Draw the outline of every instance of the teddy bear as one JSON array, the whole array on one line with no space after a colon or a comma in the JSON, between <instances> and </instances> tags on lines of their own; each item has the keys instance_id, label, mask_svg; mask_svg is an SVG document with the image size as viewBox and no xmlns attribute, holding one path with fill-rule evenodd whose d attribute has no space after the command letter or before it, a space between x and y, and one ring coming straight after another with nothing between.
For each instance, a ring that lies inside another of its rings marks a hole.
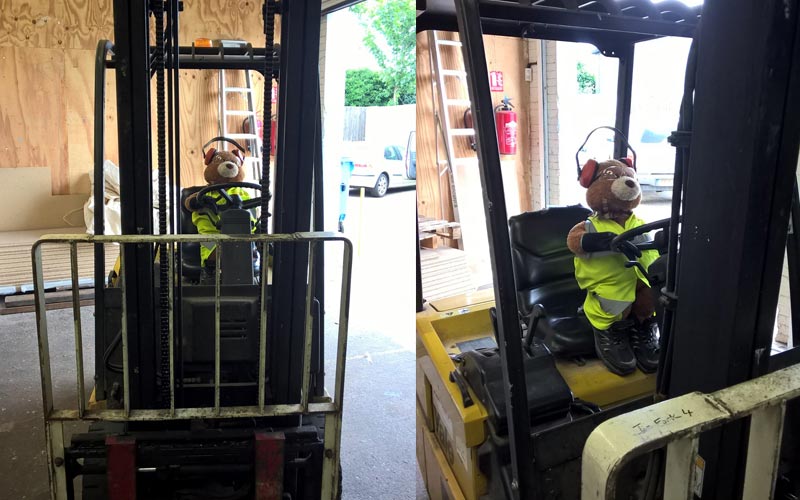
<instances>
[{"instance_id":1,"label":"teddy bear","mask_svg":"<svg viewBox=\"0 0 800 500\"><path fill-rule=\"evenodd\" d=\"M244 164L244 148L234 141L223 137L215 137L206 143L202 148L204 160L204 177L209 185L242 182L245 176ZM192 221L196 227L199 234L218 234L220 231L218 227L220 216L197 202L197 192L186 198L184 205L192 214ZM216 262L215 245L210 242L205 242L200 245L201 267L214 267ZM237 196L243 201L250 199L250 194L242 187L233 187L225 190L229 196ZM206 152L205 148L216 141L225 141L234 145L236 149L230 151L211 148ZM211 191L204 195L215 199L218 205L224 205L226 201L218 191ZM251 214L252 229L255 230L256 221Z\"/></svg>"},{"instance_id":2,"label":"teddy bear","mask_svg":"<svg viewBox=\"0 0 800 500\"><path fill-rule=\"evenodd\" d=\"M641 251L635 245L650 240L646 234L612 246L612 241L617 235L645 224L632 212L641 202L641 188L636 178L634 163L628 158L598 162L591 160L579 171L581 185L587 188L586 201L593 212L586 221L579 222L568 233L567 246L574 253L575 276L580 288L587 292L583 307L584 314L593 327L596 353L610 371L619 375L627 375L635 371L636 367L646 373L657 371L659 352L657 336L658 330L654 315L655 306L647 278L636 266L626 267L628 261L637 260L646 270L659 254L654 250Z\"/></svg>"}]
</instances>

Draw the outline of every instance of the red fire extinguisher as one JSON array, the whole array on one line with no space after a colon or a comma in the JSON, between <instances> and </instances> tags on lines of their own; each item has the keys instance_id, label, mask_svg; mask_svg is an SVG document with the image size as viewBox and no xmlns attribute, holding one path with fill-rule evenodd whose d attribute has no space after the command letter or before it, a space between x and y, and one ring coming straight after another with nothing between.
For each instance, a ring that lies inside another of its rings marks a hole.
<instances>
[{"instance_id":1,"label":"red fire extinguisher","mask_svg":"<svg viewBox=\"0 0 800 500\"><path fill-rule=\"evenodd\" d=\"M270 149L271 155L275 155L276 149L277 123L276 116L273 115L271 120L270 141ZM257 135L263 139L263 122L259 118L256 122L257 131ZM244 120L242 125L244 133L250 133L250 119L248 118Z\"/></svg>"},{"instance_id":2,"label":"red fire extinguisher","mask_svg":"<svg viewBox=\"0 0 800 500\"><path fill-rule=\"evenodd\" d=\"M507 155L512 155L516 154L517 144L517 113L512 110L513 106L510 102L510 98L504 97L501 104L495 107L495 120L499 151L500 154Z\"/></svg>"}]
</instances>

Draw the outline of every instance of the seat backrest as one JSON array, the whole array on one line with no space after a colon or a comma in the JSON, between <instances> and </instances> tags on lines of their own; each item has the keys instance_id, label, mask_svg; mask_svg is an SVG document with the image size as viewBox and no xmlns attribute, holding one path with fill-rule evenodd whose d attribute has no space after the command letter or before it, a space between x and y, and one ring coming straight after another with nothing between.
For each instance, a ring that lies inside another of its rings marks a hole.
<instances>
[{"instance_id":1,"label":"seat backrest","mask_svg":"<svg viewBox=\"0 0 800 500\"><path fill-rule=\"evenodd\" d=\"M574 279L573 255L566 245L567 235L571 228L581 221L586 220L591 213L589 209L579 205L563 207L553 207L538 211L520 214L509 219L510 239L512 249L513 265L517 292L528 291L553 282L566 279Z\"/></svg>"}]
</instances>

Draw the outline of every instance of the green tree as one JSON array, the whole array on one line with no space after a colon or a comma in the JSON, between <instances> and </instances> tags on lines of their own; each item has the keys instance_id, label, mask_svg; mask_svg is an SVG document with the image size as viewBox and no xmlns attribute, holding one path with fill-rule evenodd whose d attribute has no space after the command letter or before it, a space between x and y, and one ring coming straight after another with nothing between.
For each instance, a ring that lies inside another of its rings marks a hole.
<instances>
[{"instance_id":1,"label":"green tree","mask_svg":"<svg viewBox=\"0 0 800 500\"><path fill-rule=\"evenodd\" d=\"M587 71L582 62L577 62L577 77L580 93L589 94L597 94L596 78L593 74Z\"/></svg>"},{"instance_id":2,"label":"green tree","mask_svg":"<svg viewBox=\"0 0 800 500\"><path fill-rule=\"evenodd\" d=\"M368 0L350 8L358 16L360 23L367 29L363 41L381 68L381 77L391 92L389 101L385 104L391 105L416 103L416 11L412 0Z\"/></svg>"},{"instance_id":3,"label":"green tree","mask_svg":"<svg viewBox=\"0 0 800 500\"><path fill-rule=\"evenodd\" d=\"M346 70L345 95L345 106L384 106L391 100L392 94L386 83L379 72L369 69Z\"/></svg>"}]
</instances>

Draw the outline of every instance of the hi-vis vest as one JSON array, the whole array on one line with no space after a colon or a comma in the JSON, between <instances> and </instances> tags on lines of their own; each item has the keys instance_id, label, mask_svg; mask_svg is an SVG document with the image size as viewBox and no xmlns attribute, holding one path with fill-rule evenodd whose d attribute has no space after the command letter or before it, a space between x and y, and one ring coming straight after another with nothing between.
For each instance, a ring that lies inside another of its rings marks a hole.
<instances>
[{"instance_id":1,"label":"hi-vis vest","mask_svg":"<svg viewBox=\"0 0 800 500\"><path fill-rule=\"evenodd\" d=\"M216 234L220 232L218 227L220 216L206 208L200 211L196 211L192 213L192 221L195 225L199 234ZM209 242L203 242L200 247L201 261L201 265L204 266L207 259L214 249L215 245ZM229 196L238 195L243 201L250 200L250 195L244 188L234 187L226 190ZM217 200L216 203L220 205L225 203L225 200L218 191L211 191L207 195ZM255 231L257 221L251 214L251 220L253 224L252 230Z\"/></svg>"},{"instance_id":2,"label":"hi-vis vest","mask_svg":"<svg viewBox=\"0 0 800 500\"><path fill-rule=\"evenodd\" d=\"M622 313L635 299L637 282L640 280L649 285L645 276L636 267L626 268L627 257L616 251L593 252L583 257L574 257L575 276L580 288L588 291L584 306L584 312L591 323L598 329L606 329L614 322L622 318ZM602 219L593 214L586 222L586 233L607 232L619 234L645 224L643 220L632 214L626 221L624 227L612 220ZM658 256L658 251L648 250L638 259L646 270ZM634 244L649 241L648 235L641 235L631 240Z\"/></svg>"}]
</instances>

